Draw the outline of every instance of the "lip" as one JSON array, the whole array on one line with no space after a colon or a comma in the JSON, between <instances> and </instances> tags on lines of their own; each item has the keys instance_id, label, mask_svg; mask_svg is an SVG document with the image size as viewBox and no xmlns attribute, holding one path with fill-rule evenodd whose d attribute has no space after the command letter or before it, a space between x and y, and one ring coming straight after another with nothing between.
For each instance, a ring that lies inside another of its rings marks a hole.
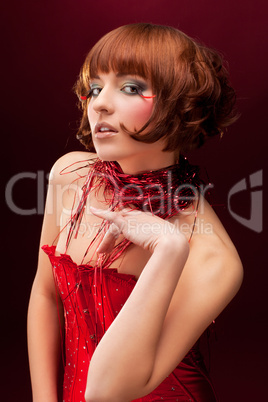
<instances>
[{"instance_id":1,"label":"lip","mask_svg":"<svg viewBox=\"0 0 268 402\"><path fill-rule=\"evenodd\" d=\"M103 122L101 123L96 124L94 131L95 137L96 138L100 138L98 139L104 138L108 138L116 135L118 132L113 126L105 122ZM99 130L103 127L107 128L111 131L105 131L103 132Z\"/></svg>"}]
</instances>

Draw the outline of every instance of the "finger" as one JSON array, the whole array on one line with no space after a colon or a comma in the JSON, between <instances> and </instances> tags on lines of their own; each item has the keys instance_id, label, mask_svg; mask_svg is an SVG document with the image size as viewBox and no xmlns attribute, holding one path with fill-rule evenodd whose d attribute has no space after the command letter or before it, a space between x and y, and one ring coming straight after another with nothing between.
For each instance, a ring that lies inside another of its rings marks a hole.
<instances>
[{"instance_id":1,"label":"finger","mask_svg":"<svg viewBox=\"0 0 268 402\"><path fill-rule=\"evenodd\" d=\"M124 231L124 229L127 225L127 219L124 218L126 218L133 215L143 213L140 211L133 211L129 209L125 209L122 211L112 211L108 209L105 210L101 209L97 209L93 207L90 207L91 211L93 214L110 222L111 223L115 223L118 228L119 226L120 232Z\"/></svg>"},{"instance_id":2,"label":"finger","mask_svg":"<svg viewBox=\"0 0 268 402\"><path fill-rule=\"evenodd\" d=\"M111 222L117 220L117 218L131 216L135 215L139 215L143 213L142 211L129 208L123 208L122 210L118 211L112 211L109 209L98 209L92 206L90 206L90 208L91 212L95 215Z\"/></svg>"},{"instance_id":3,"label":"finger","mask_svg":"<svg viewBox=\"0 0 268 402\"><path fill-rule=\"evenodd\" d=\"M114 224L111 224L108 230L104 236L97 250L98 253L108 253L112 251L116 241L119 236L121 232L119 228Z\"/></svg>"},{"instance_id":4,"label":"finger","mask_svg":"<svg viewBox=\"0 0 268 402\"><path fill-rule=\"evenodd\" d=\"M104 210L105 209L98 209L94 207L90 206L90 209L93 214L106 220L111 221L115 218L115 212L112 211L108 209Z\"/></svg>"},{"instance_id":5,"label":"finger","mask_svg":"<svg viewBox=\"0 0 268 402\"><path fill-rule=\"evenodd\" d=\"M142 211L134 209L127 208L123 208L120 212L121 216L133 216L142 214Z\"/></svg>"}]
</instances>

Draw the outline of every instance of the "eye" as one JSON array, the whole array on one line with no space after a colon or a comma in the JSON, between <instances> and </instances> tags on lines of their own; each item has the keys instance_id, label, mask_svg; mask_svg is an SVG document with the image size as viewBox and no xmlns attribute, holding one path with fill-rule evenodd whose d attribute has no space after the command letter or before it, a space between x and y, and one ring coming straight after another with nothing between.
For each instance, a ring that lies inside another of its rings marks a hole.
<instances>
[{"instance_id":1,"label":"eye","mask_svg":"<svg viewBox=\"0 0 268 402\"><path fill-rule=\"evenodd\" d=\"M126 84L122 87L121 91L129 95L141 95L142 97L142 93L144 89L137 85L131 84Z\"/></svg>"},{"instance_id":2,"label":"eye","mask_svg":"<svg viewBox=\"0 0 268 402\"><path fill-rule=\"evenodd\" d=\"M88 97L97 97L100 93L102 89L102 88L98 86L95 86L91 88L88 94Z\"/></svg>"}]
</instances>

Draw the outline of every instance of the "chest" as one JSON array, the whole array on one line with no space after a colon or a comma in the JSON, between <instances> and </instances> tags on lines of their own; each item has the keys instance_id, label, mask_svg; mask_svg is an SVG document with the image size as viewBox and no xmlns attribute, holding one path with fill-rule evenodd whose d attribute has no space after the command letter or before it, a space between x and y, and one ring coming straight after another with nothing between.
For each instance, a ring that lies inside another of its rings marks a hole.
<instances>
[{"instance_id":1,"label":"chest","mask_svg":"<svg viewBox=\"0 0 268 402\"><path fill-rule=\"evenodd\" d=\"M93 215L90 211L90 206L97 208L105 209L109 207L105 197L99 189L97 194L93 192L88 196L83 214L79 224L76 225L70 237L70 226L71 218L75 212L77 206L74 202L74 198L77 197L77 191L69 191L64 194L60 219L60 232L57 245L56 252L63 254L68 254L76 264L89 264L94 267L100 257L96 251L106 231L102 229L103 225L103 220ZM138 278L151 255L148 251L132 244L110 264L108 268L116 268L119 273L134 275ZM177 215L169 220L176 225L182 224L183 228L186 218L189 223L193 223L194 218L194 214L178 217ZM117 240L117 245L124 239L120 236ZM185 233L186 237L190 238L190 230L189 233ZM188 228L192 225L186 225Z\"/></svg>"},{"instance_id":2,"label":"chest","mask_svg":"<svg viewBox=\"0 0 268 402\"><path fill-rule=\"evenodd\" d=\"M77 225L70 238L70 213L65 207L62 211L60 221L60 226L61 228L56 249L57 253L66 254L70 255L73 261L77 264L89 264L93 266L96 264L99 256L96 250L102 239L105 232L105 227L103 230L103 220L95 216L90 213L89 205L92 205L97 208L105 208L105 205L101 202L91 197L88 201L84 214L79 225ZM151 255L149 252L131 243L127 248L119 257L109 265L109 268L116 268L119 273L134 275L138 278ZM117 240L117 245L124 239L121 235Z\"/></svg>"}]
</instances>

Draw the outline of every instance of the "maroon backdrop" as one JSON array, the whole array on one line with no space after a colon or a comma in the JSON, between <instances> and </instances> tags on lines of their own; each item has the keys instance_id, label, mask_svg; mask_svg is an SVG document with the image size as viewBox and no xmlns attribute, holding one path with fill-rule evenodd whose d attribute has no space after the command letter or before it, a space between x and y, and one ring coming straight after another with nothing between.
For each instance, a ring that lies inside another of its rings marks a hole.
<instances>
[{"instance_id":1,"label":"maroon backdrop","mask_svg":"<svg viewBox=\"0 0 268 402\"><path fill-rule=\"evenodd\" d=\"M266 390L265 372L267 359L264 355L267 345L267 273L264 255L264 231L257 232L247 227L233 217L227 205L229 191L235 184L244 179L249 183L249 176L258 171L262 174L265 162L264 131L266 127L267 62L264 56L265 47L266 9L264 1L230 0L223 2L212 0L147 0L110 1L106 0L93 1L87 0L28 0L20 1L9 0L3 12L2 55L1 65L4 69L1 76L2 106L3 115L1 120L2 138L5 142L3 173L5 185L9 186L14 175L24 172L33 175L17 181L13 186L12 199L18 207L26 209L38 207L38 212L31 215L21 215L6 207L4 214L2 281L2 341L4 361L2 365L5 387L1 389L1 401L31 401L31 396L26 347L26 314L29 295L36 268L39 235L42 221L42 208L46 185L45 177L55 160L65 152L82 148L74 138L79 114L76 108L76 98L72 91L72 87L87 51L103 34L120 25L136 22L150 22L174 26L222 52L228 60L233 84L237 90L241 118L230 129L221 142L215 140L189 158L205 167L214 186L210 199L237 247L245 268L245 278L240 293L216 321L217 341L211 337L211 374L222 402L252 401L263 400ZM238 215L249 220L251 208L250 191L244 190L232 198L231 209ZM253 207L262 213L260 201ZM257 190L262 191L262 186L260 182Z\"/></svg>"}]
</instances>

